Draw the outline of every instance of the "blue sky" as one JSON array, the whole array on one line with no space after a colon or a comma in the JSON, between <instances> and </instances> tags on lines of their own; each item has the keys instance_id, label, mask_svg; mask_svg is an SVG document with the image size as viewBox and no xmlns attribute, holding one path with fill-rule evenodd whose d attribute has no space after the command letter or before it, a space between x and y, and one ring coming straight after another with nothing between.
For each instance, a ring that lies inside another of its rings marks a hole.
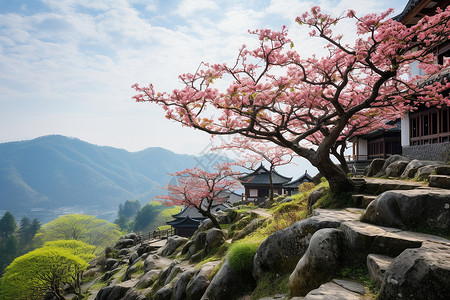
<instances>
[{"instance_id":1,"label":"blue sky","mask_svg":"<svg viewBox=\"0 0 450 300\"><path fill-rule=\"evenodd\" d=\"M150 104L135 103L131 98L135 93L130 87L135 83L146 84L152 82L159 90L169 90L181 87L176 75L188 72L194 72L201 61L232 63L241 44L250 45L256 41L247 33L248 29L266 28L279 29L283 24L287 26L298 51L308 56L314 53L320 53L322 45L316 40L311 41L308 37L308 29L295 23L294 18L315 5L320 5L325 12L340 14L351 7L359 15L383 11L393 6L395 14L402 11L408 0L335 1L271 0L256 1L230 0L226 1L198 0L163 1L147 0L0 0L0 142L29 139L48 134L60 134L78 138L96 144L113 146L135 151L154 146L160 146L179 153L200 154L210 142L208 135L185 128L165 119L160 108ZM342 32L351 32L351 27L349 23L342 28Z\"/></svg>"}]
</instances>

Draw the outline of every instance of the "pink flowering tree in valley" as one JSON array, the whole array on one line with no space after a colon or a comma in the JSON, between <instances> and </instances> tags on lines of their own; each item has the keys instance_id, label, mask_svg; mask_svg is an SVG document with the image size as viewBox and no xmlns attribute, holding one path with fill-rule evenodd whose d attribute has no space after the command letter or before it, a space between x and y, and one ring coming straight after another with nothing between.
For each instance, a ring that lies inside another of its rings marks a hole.
<instances>
[{"instance_id":1,"label":"pink flowering tree in valley","mask_svg":"<svg viewBox=\"0 0 450 300\"><path fill-rule=\"evenodd\" d=\"M343 143L351 134L363 134L378 128L387 120L394 120L421 103L428 106L450 104L449 99L443 97L441 92L450 87L448 83L437 80L427 86L420 83L438 73L446 66L436 65L433 48L450 37L450 8L431 17L426 16L414 26L408 27L388 17L391 11L359 17L351 9L347 14L335 17L322 13L319 7L313 7L310 11L296 18L297 23L311 28L310 37L322 39L326 44L326 55L320 58L315 56L307 58L292 49L294 45L287 35L285 27L278 33L268 29L250 32L259 39L259 47L253 50L241 47L235 65L205 63L193 74L180 74L183 86L170 92L157 92L153 86L133 86L138 93L134 97L135 101L156 103L164 108L167 118L213 135L238 135L257 140L268 141L291 150L310 161L329 182L331 190L336 193L354 190L353 182L342 169L335 165L331 159L332 149ZM344 19L355 20L356 41L351 45L342 42L342 36L334 34L332 29ZM418 62L426 76L408 76L411 62ZM216 81L225 81L228 87L222 90L215 87Z\"/></svg>"},{"instance_id":2,"label":"pink flowering tree in valley","mask_svg":"<svg viewBox=\"0 0 450 300\"><path fill-rule=\"evenodd\" d=\"M265 141L257 141L247 138L236 136L230 143L224 143L221 145L212 149L213 151L221 149L228 150L237 150L240 154L240 158L241 158L237 164L248 170L255 170L262 161L268 162L269 168L269 182L270 184L269 201L272 201L274 196L274 189L272 177L272 173L274 172L276 167L286 165L292 162L292 159L297 155L291 149L279 146L275 144Z\"/></svg>"},{"instance_id":3,"label":"pink flowering tree in valley","mask_svg":"<svg viewBox=\"0 0 450 300\"><path fill-rule=\"evenodd\" d=\"M235 164L229 163L215 165L215 172L208 172L199 168L188 169L171 174L177 178L178 184L174 185L168 184L165 188L170 194L157 197L164 200L164 204L168 206L179 205L183 205L197 209L202 215L210 219L216 228L221 229L220 224L212 213L211 210L215 204L226 202L225 192L242 187L236 177L241 173L231 169Z\"/></svg>"}]
</instances>

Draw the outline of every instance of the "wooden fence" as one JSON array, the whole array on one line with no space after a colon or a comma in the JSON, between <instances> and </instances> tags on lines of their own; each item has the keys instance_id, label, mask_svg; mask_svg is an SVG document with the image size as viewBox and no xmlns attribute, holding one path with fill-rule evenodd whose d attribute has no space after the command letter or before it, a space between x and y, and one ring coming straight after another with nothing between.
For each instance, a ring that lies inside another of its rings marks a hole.
<instances>
[{"instance_id":1,"label":"wooden fence","mask_svg":"<svg viewBox=\"0 0 450 300\"><path fill-rule=\"evenodd\" d=\"M163 240L161 239L166 239L169 237L174 235L174 231L172 227L171 229L164 230L160 230L158 229L145 233L139 234L138 236L138 240L142 241L154 239Z\"/></svg>"}]
</instances>

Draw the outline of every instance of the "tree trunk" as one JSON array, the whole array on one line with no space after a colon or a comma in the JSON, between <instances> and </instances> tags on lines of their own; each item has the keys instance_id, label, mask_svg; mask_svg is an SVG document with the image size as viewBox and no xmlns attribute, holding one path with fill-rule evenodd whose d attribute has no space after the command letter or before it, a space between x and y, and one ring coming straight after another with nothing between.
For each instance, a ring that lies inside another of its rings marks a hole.
<instances>
[{"instance_id":1,"label":"tree trunk","mask_svg":"<svg viewBox=\"0 0 450 300\"><path fill-rule=\"evenodd\" d=\"M202 212L202 214L209 218L212 222L215 228L217 228L221 230L222 230L220 225L216 218L214 216L210 211L204 211L206 212Z\"/></svg>"},{"instance_id":2,"label":"tree trunk","mask_svg":"<svg viewBox=\"0 0 450 300\"><path fill-rule=\"evenodd\" d=\"M322 159L318 159L317 162L312 163L327 180L328 180L330 188L333 193L339 194L345 192L352 192L354 189L354 184L352 180L348 178L346 173L334 163L329 157L323 156Z\"/></svg>"},{"instance_id":3,"label":"tree trunk","mask_svg":"<svg viewBox=\"0 0 450 300\"><path fill-rule=\"evenodd\" d=\"M274 195L274 189L272 175L272 169L271 167L269 174L269 181L270 185L269 196L269 200L267 201L273 201Z\"/></svg>"}]
</instances>

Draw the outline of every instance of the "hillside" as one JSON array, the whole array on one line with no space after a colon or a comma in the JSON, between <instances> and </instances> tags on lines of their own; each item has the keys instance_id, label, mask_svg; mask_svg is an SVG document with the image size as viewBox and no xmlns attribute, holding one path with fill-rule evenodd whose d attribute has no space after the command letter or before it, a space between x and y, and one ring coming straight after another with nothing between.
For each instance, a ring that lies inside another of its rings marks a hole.
<instances>
[{"instance_id":1,"label":"hillside","mask_svg":"<svg viewBox=\"0 0 450 300\"><path fill-rule=\"evenodd\" d=\"M181 155L162 148L150 148L137 152L131 152L121 149L95 145L73 138L55 135L36 138L32 140L6 143L0 144L0 212L9 211L18 216L27 215L31 217L38 217L42 222L60 213L77 212L96 214L110 219L115 217L113 210L117 210L119 204L131 199L138 199L144 204L163 191L159 187L164 186L172 178L166 174L198 165L199 159L206 158L187 155Z\"/></svg>"}]
</instances>

